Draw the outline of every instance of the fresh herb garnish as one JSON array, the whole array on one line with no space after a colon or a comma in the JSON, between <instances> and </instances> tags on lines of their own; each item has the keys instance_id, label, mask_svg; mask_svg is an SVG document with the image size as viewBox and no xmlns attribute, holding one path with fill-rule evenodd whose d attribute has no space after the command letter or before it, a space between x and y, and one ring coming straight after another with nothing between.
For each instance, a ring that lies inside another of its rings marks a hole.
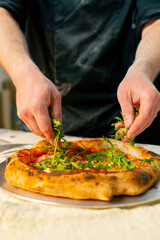
<instances>
[{"instance_id":1,"label":"fresh herb garnish","mask_svg":"<svg viewBox=\"0 0 160 240\"><path fill-rule=\"evenodd\" d=\"M53 129L54 133L55 133L54 146L54 150L53 159L52 159L54 163L55 156L57 149L58 141L62 140L67 141L64 139L64 135L60 132L60 130L62 126L62 124L60 124L59 120L53 119L53 113L50 111L49 113Z\"/></svg>"},{"instance_id":2,"label":"fresh herb garnish","mask_svg":"<svg viewBox=\"0 0 160 240\"><path fill-rule=\"evenodd\" d=\"M117 145L112 143L109 139L104 137L104 138L107 142L108 143L106 147L104 147L103 151L94 151L86 150L82 148L76 149L76 153L72 148L68 143L64 142L61 148L58 148L56 152L55 151L54 160L50 155L52 156L54 149L49 148L48 150L49 152L45 159L43 159L44 163L38 163L34 166L36 167L45 170L45 169L50 168L52 172L55 171L74 171L75 169L80 170L91 168L94 169L101 169L107 171L121 171L127 169L139 168L138 167L138 166L135 159L128 159L126 154L121 151L117 149ZM159 169L157 162L155 159L137 159L137 160L141 162L142 165L146 163L151 164L149 163L154 162L156 167Z\"/></svg>"},{"instance_id":3,"label":"fresh herb garnish","mask_svg":"<svg viewBox=\"0 0 160 240\"><path fill-rule=\"evenodd\" d=\"M157 159L151 158L149 159L137 159L142 162L141 163L143 166L145 162L146 163L152 164L150 163L153 162L154 162L155 165L158 170L160 171L160 169L156 160Z\"/></svg>"},{"instance_id":4,"label":"fresh herb garnish","mask_svg":"<svg viewBox=\"0 0 160 240\"><path fill-rule=\"evenodd\" d=\"M35 167L41 169L46 170L47 168L46 164L44 163L36 163Z\"/></svg>"},{"instance_id":5,"label":"fresh herb garnish","mask_svg":"<svg viewBox=\"0 0 160 240\"><path fill-rule=\"evenodd\" d=\"M47 152L48 154L49 152L49 150L54 148L52 147L54 146L42 146L41 148L45 149Z\"/></svg>"},{"instance_id":6,"label":"fresh herb garnish","mask_svg":"<svg viewBox=\"0 0 160 240\"><path fill-rule=\"evenodd\" d=\"M53 113L50 111L49 113L52 125L55 135L58 136L59 141L60 140L62 140L67 141L64 139L64 135L60 132L60 130L62 126L62 124L60 124L59 120L54 119L53 117Z\"/></svg>"},{"instance_id":7,"label":"fresh herb garnish","mask_svg":"<svg viewBox=\"0 0 160 240\"><path fill-rule=\"evenodd\" d=\"M126 129L124 132L124 128L115 128L116 131L123 130L121 133L117 132L116 133L115 135L111 135L111 137L113 137L117 140L124 138L126 136L129 129ZM115 126L117 124L123 122L124 124L124 120L122 112L120 112L121 116L120 118L119 116L114 118L118 121L116 122L111 124L111 126ZM129 139L129 144L132 146L134 146L135 142L134 141L134 137L133 139ZM135 119L138 115L138 113L136 110L135 113Z\"/></svg>"},{"instance_id":8,"label":"fresh herb garnish","mask_svg":"<svg viewBox=\"0 0 160 240\"><path fill-rule=\"evenodd\" d=\"M55 133L55 146L43 146L42 148L46 149L47 153L48 153L45 159L41 159L43 161L36 164L31 164L37 168L45 170L48 168L52 171L68 171L81 170L89 168L96 169L101 169L107 171L119 171L127 169L139 168L135 160L135 159L128 159L126 154L116 148L118 146L112 143L111 140L103 136L103 139L108 143L106 147L105 146L103 151L94 151L86 150L82 148L79 148L74 151L71 144L64 139L64 135L60 131L62 126L59 121L52 118L53 114L50 114L52 123L53 129ZM155 166L160 170L156 159L150 159L136 159L141 162L141 164L149 163L154 162ZM121 134L117 133L115 137L117 139L124 137L127 133L128 129ZM114 125L123 121L123 115L122 118L118 117L114 118L119 121L111 125ZM63 143L60 148L57 148L58 142L59 140L63 140ZM133 145L134 141L132 138L129 143Z\"/></svg>"}]
</instances>

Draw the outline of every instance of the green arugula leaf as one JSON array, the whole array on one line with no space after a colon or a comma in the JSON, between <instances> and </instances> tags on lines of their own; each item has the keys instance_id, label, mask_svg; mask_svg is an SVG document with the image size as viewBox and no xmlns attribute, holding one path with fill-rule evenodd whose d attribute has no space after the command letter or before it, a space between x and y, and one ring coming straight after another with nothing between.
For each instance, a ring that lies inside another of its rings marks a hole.
<instances>
[{"instance_id":1,"label":"green arugula leaf","mask_svg":"<svg viewBox=\"0 0 160 240\"><path fill-rule=\"evenodd\" d=\"M134 146L135 142L134 143L134 139L130 139L129 142L130 145L133 146Z\"/></svg>"},{"instance_id":2,"label":"green arugula leaf","mask_svg":"<svg viewBox=\"0 0 160 240\"><path fill-rule=\"evenodd\" d=\"M125 137L128 131L128 129L124 130L126 131L122 131L122 133L116 133L114 138L117 140L122 139L120 138L124 138L124 135ZM119 130L120 130L120 129L119 128Z\"/></svg>"},{"instance_id":3,"label":"green arugula leaf","mask_svg":"<svg viewBox=\"0 0 160 240\"><path fill-rule=\"evenodd\" d=\"M83 169L82 168L81 166L76 163L78 162L71 162L71 166L72 164L75 168L79 169Z\"/></svg>"},{"instance_id":4,"label":"green arugula leaf","mask_svg":"<svg viewBox=\"0 0 160 240\"><path fill-rule=\"evenodd\" d=\"M106 136L102 136L102 138L108 142L111 146L113 148L114 148L114 144L109 140L111 139L104 137Z\"/></svg>"},{"instance_id":5,"label":"green arugula leaf","mask_svg":"<svg viewBox=\"0 0 160 240\"><path fill-rule=\"evenodd\" d=\"M64 139L64 135L60 132L60 130L62 126L59 121L60 120L53 119L53 114L50 110L49 113L52 125L55 135L54 144L55 144L53 158L52 157L52 162L54 162L55 157L57 149L58 141L61 140L67 141Z\"/></svg>"},{"instance_id":6,"label":"green arugula leaf","mask_svg":"<svg viewBox=\"0 0 160 240\"><path fill-rule=\"evenodd\" d=\"M124 122L123 116L121 111L120 113L122 117L120 117L118 116L113 118L118 121L116 121L116 122L111 124L111 126L114 126L118 123Z\"/></svg>"},{"instance_id":7,"label":"green arugula leaf","mask_svg":"<svg viewBox=\"0 0 160 240\"><path fill-rule=\"evenodd\" d=\"M62 138L65 142L66 140L65 141L64 136L60 131L60 130L63 125L61 124L60 124L59 120L53 119L53 114L50 110L49 113L52 125L54 132L57 137L58 134L58 138L61 140Z\"/></svg>"},{"instance_id":8,"label":"green arugula leaf","mask_svg":"<svg viewBox=\"0 0 160 240\"><path fill-rule=\"evenodd\" d=\"M45 163L37 163L35 166L36 168L43 169L43 170L47 169L47 167Z\"/></svg>"},{"instance_id":9,"label":"green arugula leaf","mask_svg":"<svg viewBox=\"0 0 160 240\"><path fill-rule=\"evenodd\" d=\"M160 171L160 169L156 159L152 158L148 159L137 159L142 162L142 166L144 163L148 163L151 164L151 162L154 162L155 165L158 170Z\"/></svg>"},{"instance_id":10,"label":"green arugula leaf","mask_svg":"<svg viewBox=\"0 0 160 240\"><path fill-rule=\"evenodd\" d=\"M122 133L118 133L118 132L114 135L109 136L112 137L116 139L117 140L118 140L125 137L126 136L129 129L124 130L126 131L122 131ZM111 126L115 126L117 123L124 122L124 120L122 112L120 112L121 116L121 117L118 116L114 118L115 120L116 118L117 122L111 124ZM134 138L129 140L129 144L132 146L134 146L135 142L134 143ZM135 119L138 115L138 110L137 112L134 108L135 114ZM123 129L124 128L115 128L116 131Z\"/></svg>"},{"instance_id":11,"label":"green arugula leaf","mask_svg":"<svg viewBox=\"0 0 160 240\"><path fill-rule=\"evenodd\" d=\"M53 149L53 146L42 146L41 148L45 149L47 152L48 154L49 150L49 149Z\"/></svg>"}]
</instances>

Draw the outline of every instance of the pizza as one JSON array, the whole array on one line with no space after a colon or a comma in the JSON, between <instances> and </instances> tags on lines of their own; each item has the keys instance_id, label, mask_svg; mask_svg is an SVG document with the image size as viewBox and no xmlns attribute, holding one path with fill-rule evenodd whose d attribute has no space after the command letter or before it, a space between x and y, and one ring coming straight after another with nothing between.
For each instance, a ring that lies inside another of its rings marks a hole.
<instances>
[{"instance_id":1,"label":"pizza","mask_svg":"<svg viewBox=\"0 0 160 240\"><path fill-rule=\"evenodd\" d=\"M94 199L107 201L111 200L113 196L122 195L138 195L143 193L155 184L157 183L160 177L160 157L156 154L145 149L138 145L131 146L131 145L114 139L102 138L92 138L75 141L66 141L60 142L56 147L51 145L45 140L41 141L34 145L29 149L23 149L16 152L9 158L5 172L5 177L8 183L14 186L37 193L60 197L64 197L74 199Z\"/></svg>"}]
</instances>

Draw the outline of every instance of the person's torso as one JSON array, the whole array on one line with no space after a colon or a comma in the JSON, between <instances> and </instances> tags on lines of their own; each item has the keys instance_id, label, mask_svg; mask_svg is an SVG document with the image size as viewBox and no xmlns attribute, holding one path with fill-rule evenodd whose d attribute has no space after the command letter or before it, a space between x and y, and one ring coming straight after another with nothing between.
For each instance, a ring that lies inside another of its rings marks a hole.
<instances>
[{"instance_id":1,"label":"person's torso","mask_svg":"<svg viewBox=\"0 0 160 240\"><path fill-rule=\"evenodd\" d=\"M73 115L73 122L77 121L77 126L83 126L83 118L89 124L100 119L95 120L97 116L106 118L106 114L110 113L109 123L114 114L111 111L111 109L117 109L116 92L117 86L124 76L127 68L133 59L136 46L136 38L132 38L132 32L134 31L131 27L134 8L134 0L104 0L100 1L94 0L37 0L32 2L32 6L27 24L27 37L31 54L33 59L37 63L44 74L56 84L63 97L63 115L65 115L65 123L69 129L73 129L74 127L70 120L66 120L69 116Z\"/></svg>"}]
</instances>

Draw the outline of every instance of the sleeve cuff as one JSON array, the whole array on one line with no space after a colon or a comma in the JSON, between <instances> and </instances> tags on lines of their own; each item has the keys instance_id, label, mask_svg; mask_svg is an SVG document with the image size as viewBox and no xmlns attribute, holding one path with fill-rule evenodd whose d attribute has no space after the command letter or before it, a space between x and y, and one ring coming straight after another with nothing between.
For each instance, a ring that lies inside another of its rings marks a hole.
<instances>
[{"instance_id":1,"label":"sleeve cuff","mask_svg":"<svg viewBox=\"0 0 160 240\"><path fill-rule=\"evenodd\" d=\"M136 22L138 37L139 41L141 38L141 33L143 28L146 23L152 20L159 19L160 17L160 4L156 5L148 5L137 12L136 17Z\"/></svg>"},{"instance_id":2,"label":"sleeve cuff","mask_svg":"<svg viewBox=\"0 0 160 240\"><path fill-rule=\"evenodd\" d=\"M3 3L0 2L0 7L5 8L13 17L18 23L19 24L21 29L23 30L21 31L24 31L26 18L26 8L24 11L23 9L19 9L15 4L10 5Z\"/></svg>"}]
</instances>

